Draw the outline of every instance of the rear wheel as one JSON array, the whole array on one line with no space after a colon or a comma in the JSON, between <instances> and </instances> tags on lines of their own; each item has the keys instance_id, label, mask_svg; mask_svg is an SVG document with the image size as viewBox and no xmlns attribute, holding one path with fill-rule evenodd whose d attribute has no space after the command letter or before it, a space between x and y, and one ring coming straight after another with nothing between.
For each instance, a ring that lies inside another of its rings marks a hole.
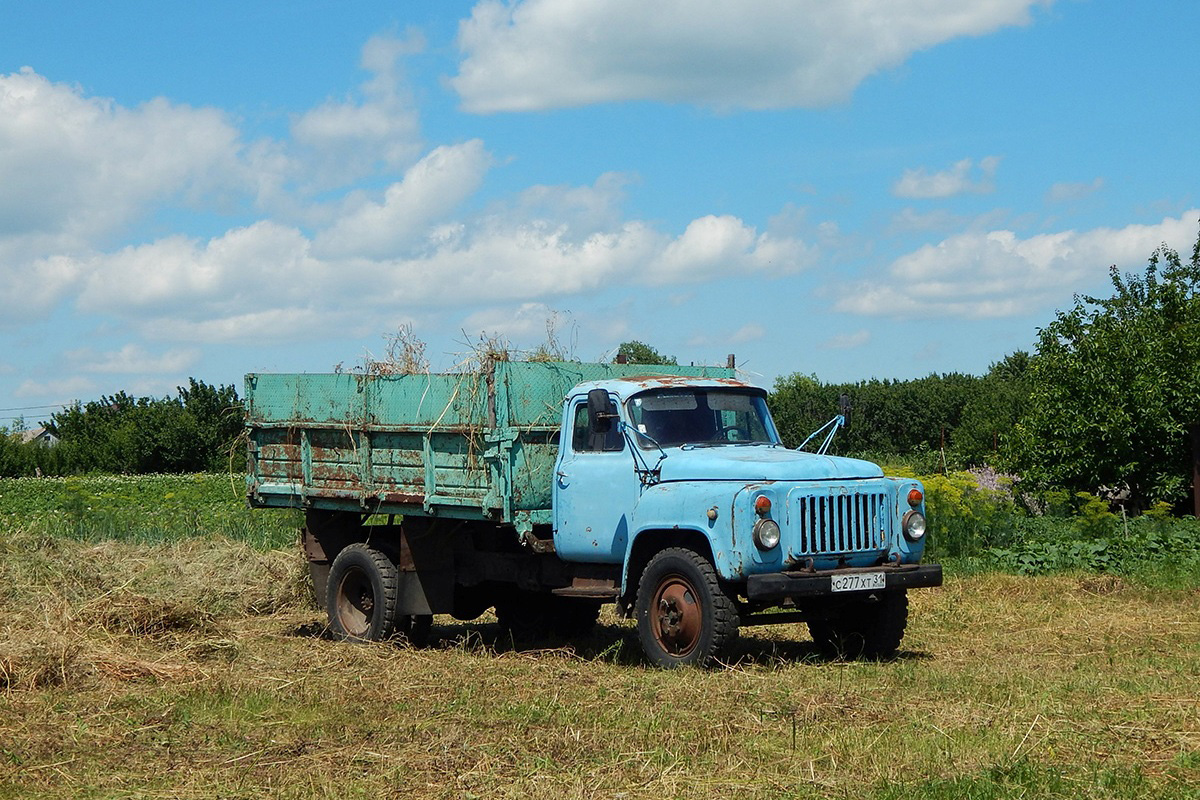
<instances>
[{"instance_id":1,"label":"rear wheel","mask_svg":"<svg viewBox=\"0 0 1200 800\"><path fill-rule=\"evenodd\" d=\"M900 644L906 627L908 609L907 594L902 590L882 593L849 603L831 611L825 618L809 620L808 626L814 642L827 657L852 660L857 658L880 659L893 657Z\"/></svg>"},{"instance_id":2,"label":"rear wheel","mask_svg":"<svg viewBox=\"0 0 1200 800\"><path fill-rule=\"evenodd\" d=\"M739 621L736 605L721 587L713 564L697 553L684 547L662 550L647 563L639 584L635 612L640 643L647 656L655 665L669 668L688 665L708 665L725 654L737 637Z\"/></svg>"},{"instance_id":3,"label":"rear wheel","mask_svg":"<svg viewBox=\"0 0 1200 800\"><path fill-rule=\"evenodd\" d=\"M327 582L326 607L331 632L339 638L354 641L380 641L391 635L395 625L399 578L397 568L386 555L362 543L355 543L344 548L333 561Z\"/></svg>"}]
</instances>

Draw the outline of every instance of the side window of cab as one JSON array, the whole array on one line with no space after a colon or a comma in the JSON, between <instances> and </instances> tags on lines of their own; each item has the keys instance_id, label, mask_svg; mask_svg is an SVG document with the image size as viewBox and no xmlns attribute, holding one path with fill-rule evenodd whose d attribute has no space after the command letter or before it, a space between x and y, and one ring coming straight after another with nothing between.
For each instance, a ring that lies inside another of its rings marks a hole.
<instances>
[{"instance_id":1,"label":"side window of cab","mask_svg":"<svg viewBox=\"0 0 1200 800\"><path fill-rule=\"evenodd\" d=\"M618 412L616 404L610 398L609 413L614 414L614 423L606 433L593 434L590 430L588 424L588 407L586 401L580 402L575 405L573 413L572 442L572 448L576 453L599 452L617 452L624 449L624 438L618 430L615 417Z\"/></svg>"}]
</instances>

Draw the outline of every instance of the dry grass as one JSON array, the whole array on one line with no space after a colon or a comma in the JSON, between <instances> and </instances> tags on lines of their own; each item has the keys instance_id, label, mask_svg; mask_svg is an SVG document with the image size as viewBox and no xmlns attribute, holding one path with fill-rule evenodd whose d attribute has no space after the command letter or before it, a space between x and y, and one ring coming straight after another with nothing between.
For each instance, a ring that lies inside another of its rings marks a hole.
<instances>
[{"instance_id":1,"label":"dry grass","mask_svg":"<svg viewBox=\"0 0 1200 800\"><path fill-rule=\"evenodd\" d=\"M913 615L902 656L890 663L830 663L819 659L799 626L748 630L734 664L720 670L663 672L642 667L630 626L606 616L595 636L570 646L523 652L508 647L494 625L438 619L435 647L353 646L322 639L320 619L306 604L300 586L301 563L294 553L261 553L215 539L158 547L35 541L0 534L0 576L5 613L0 629L0 796L582 798L973 797L1196 797L1200 775L1200 596L1080 578L976 577L912 596Z\"/></svg>"},{"instance_id":2,"label":"dry grass","mask_svg":"<svg viewBox=\"0 0 1200 800\"><path fill-rule=\"evenodd\" d=\"M396 333L385 336L387 343L384 359L376 361L368 354L364 360L366 374L385 375L424 374L429 372L430 364L426 355L426 343L415 335L411 323L406 323L398 328Z\"/></svg>"}]
</instances>

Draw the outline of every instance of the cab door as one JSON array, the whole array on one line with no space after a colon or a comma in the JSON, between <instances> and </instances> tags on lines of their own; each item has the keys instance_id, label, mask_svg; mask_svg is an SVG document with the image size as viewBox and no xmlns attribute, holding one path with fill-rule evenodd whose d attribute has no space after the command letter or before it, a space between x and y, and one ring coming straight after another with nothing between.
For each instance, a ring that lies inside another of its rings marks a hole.
<instances>
[{"instance_id":1,"label":"cab door","mask_svg":"<svg viewBox=\"0 0 1200 800\"><path fill-rule=\"evenodd\" d=\"M587 397L576 397L571 400L566 411L569 436L562 437L553 490L555 548L560 558L569 561L608 563L622 563L627 549L630 519L638 497L638 484L628 443L616 424L603 434L589 430ZM610 413L619 415L618 405L610 394Z\"/></svg>"}]
</instances>

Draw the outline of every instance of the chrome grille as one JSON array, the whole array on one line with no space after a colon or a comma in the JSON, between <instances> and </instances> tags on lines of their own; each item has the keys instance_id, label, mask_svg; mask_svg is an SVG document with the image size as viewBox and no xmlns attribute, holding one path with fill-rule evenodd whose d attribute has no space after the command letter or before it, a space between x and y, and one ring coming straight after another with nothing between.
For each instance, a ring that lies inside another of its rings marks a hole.
<instances>
[{"instance_id":1,"label":"chrome grille","mask_svg":"<svg viewBox=\"0 0 1200 800\"><path fill-rule=\"evenodd\" d=\"M856 493L852 494L813 495L798 497L799 539L794 548L797 555L861 552L884 549L884 513L887 497L885 493Z\"/></svg>"}]
</instances>

